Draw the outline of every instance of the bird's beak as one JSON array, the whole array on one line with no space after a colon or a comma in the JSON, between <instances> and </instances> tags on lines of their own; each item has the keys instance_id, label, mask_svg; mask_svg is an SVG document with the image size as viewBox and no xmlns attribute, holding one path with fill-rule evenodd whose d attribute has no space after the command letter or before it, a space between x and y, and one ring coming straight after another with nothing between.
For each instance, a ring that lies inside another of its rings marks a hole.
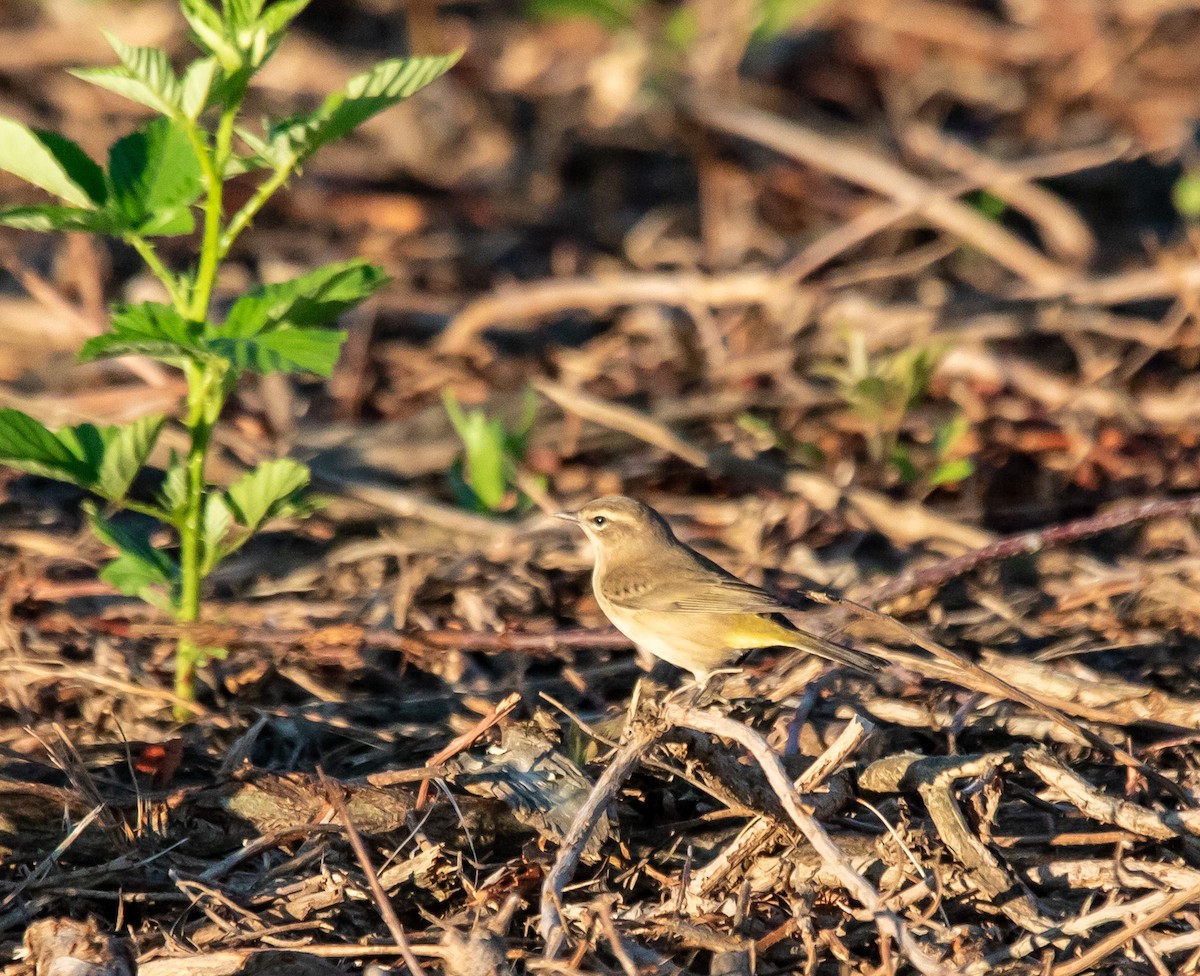
<instances>
[{"instance_id":1,"label":"bird's beak","mask_svg":"<svg viewBox=\"0 0 1200 976\"><path fill-rule=\"evenodd\" d=\"M554 517L566 521L578 523L579 521L578 513L563 511L561 512L554 513Z\"/></svg>"}]
</instances>

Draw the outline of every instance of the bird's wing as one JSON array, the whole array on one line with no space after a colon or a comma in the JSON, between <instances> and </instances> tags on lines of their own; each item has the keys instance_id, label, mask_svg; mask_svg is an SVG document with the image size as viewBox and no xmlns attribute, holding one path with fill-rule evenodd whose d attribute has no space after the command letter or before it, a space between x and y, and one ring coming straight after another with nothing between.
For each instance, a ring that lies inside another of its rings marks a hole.
<instances>
[{"instance_id":1,"label":"bird's wing","mask_svg":"<svg viewBox=\"0 0 1200 976\"><path fill-rule=\"evenodd\" d=\"M683 566L664 565L654 577L647 578L644 573L628 574L610 570L604 583L604 594L609 601L631 610L721 613L774 613L793 609L760 588L740 580L699 554L694 554L697 558Z\"/></svg>"}]
</instances>

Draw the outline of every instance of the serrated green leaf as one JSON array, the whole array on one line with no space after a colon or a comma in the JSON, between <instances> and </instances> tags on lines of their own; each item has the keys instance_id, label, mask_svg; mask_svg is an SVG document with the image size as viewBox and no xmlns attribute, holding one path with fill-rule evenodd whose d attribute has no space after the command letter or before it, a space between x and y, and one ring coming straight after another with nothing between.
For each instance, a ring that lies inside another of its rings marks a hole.
<instances>
[{"instance_id":1,"label":"serrated green leaf","mask_svg":"<svg viewBox=\"0 0 1200 976\"><path fill-rule=\"evenodd\" d=\"M184 126L167 119L157 119L114 144L110 151L110 178L113 190L113 208L123 215L134 230L144 236L188 233L195 227L191 208L202 192L201 168Z\"/></svg>"},{"instance_id":2,"label":"serrated green leaf","mask_svg":"<svg viewBox=\"0 0 1200 976\"><path fill-rule=\"evenodd\" d=\"M254 24L263 8L263 0L221 0L226 24L236 30L241 30Z\"/></svg>"},{"instance_id":3,"label":"serrated green leaf","mask_svg":"<svg viewBox=\"0 0 1200 976\"><path fill-rule=\"evenodd\" d=\"M225 495L236 520L252 532L269 519L296 511L299 507L299 494L309 485L310 473L307 467L290 459L283 458L264 462L231 485Z\"/></svg>"},{"instance_id":4,"label":"serrated green leaf","mask_svg":"<svg viewBox=\"0 0 1200 976\"><path fill-rule=\"evenodd\" d=\"M100 426L85 424L52 431L35 419L16 410L0 410L0 462L22 471L72 483L114 502L122 499L153 447L165 419L160 416L148 416L123 426Z\"/></svg>"},{"instance_id":5,"label":"serrated green leaf","mask_svg":"<svg viewBox=\"0 0 1200 976\"><path fill-rule=\"evenodd\" d=\"M172 365L181 366L186 362L205 358L211 355L201 338L201 326L187 321L171 307L164 304L150 302L137 305L115 305L110 332L88 339L81 348L79 359L84 362L102 358L135 354L148 356Z\"/></svg>"},{"instance_id":6,"label":"serrated green leaf","mask_svg":"<svg viewBox=\"0 0 1200 976\"><path fill-rule=\"evenodd\" d=\"M148 603L170 612L174 611L174 595L178 587L179 567L172 558L152 545L146 532L138 531L108 521L100 516L91 505L85 507L93 533L102 541L118 550L120 555L101 570L100 578L125 594L139 597Z\"/></svg>"},{"instance_id":7,"label":"serrated green leaf","mask_svg":"<svg viewBox=\"0 0 1200 976\"><path fill-rule=\"evenodd\" d=\"M378 267L357 258L348 262L326 265L296 279L260 287L235 302L223 326L208 331L211 337L247 337L284 326L317 326L329 323L342 313L371 295L388 281L386 274Z\"/></svg>"},{"instance_id":8,"label":"serrated green leaf","mask_svg":"<svg viewBox=\"0 0 1200 976\"><path fill-rule=\"evenodd\" d=\"M275 0L263 13L258 22L272 35L279 34L297 16L307 7L311 0Z\"/></svg>"},{"instance_id":9,"label":"serrated green leaf","mask_svg":"<svg viewBox=\"0 0 1200 976\"><path fill-rule=\"evenodd\" d=\"M98 165L88 157L78 145L56 134L36 131L12 119L0 117L0 168L80 208L91 209L104 201L103 174ZM95 183L99 173L100 184Z\"/></svg>"},{"instance_id":10,"label":"serrated green leaf","mask_svg":"<svg viewBox=\"0 0 1200 976\"><path fill-rule=\"evenodd\" d=\"M210 339L208 344L212 351L225 358L239 371L250 370L263 375L279 372L307 372L326 377L331 375L339 357L341 346L347 336L347 332L318 328L293 328L285 326L247 338L232 338L222 337Z\"/></svg>"},{"instance_id":11,"label":"serrated green leaf","mask_svg":"<svg viewBox=\"0 0 1200 976\"><path fill-rule=\"evenodd\" d=\"M119 501L125 497L133 480L144 465L156 442L166 418L160 415L150 415L136 420L123 426L99 428L104 445L103 455L92 483L86 487L110 501Z\"/></svg>"},{"instance_id":12,"label":"serrated green leaf","mask_svg":"<svg viewBox=\"0 0 1200 976\"><path fill-rule=\"evenodd\" d=\"M84 487L93 479L95 468L79 449L79 441L68 428L68 437L63 437L18 409L0 409L0 463L24 472L67 482Z\"/></svg>"},{"instance_id":13,"label":"serrated green leaf","mask_svg":"<svg viewBox=\"0 0 1200 976\"><path fill-rule=\"evenodd\" d=\"M332 95L314 112L284 120L272 128L269 137L276 158L302 161L326 143L345 135L372 116L413 94L442 75L460 59L461 51L446 55L390 59L351 79L343 91Z\"/></svg>"},{"instance_id":14,"label":"serrated green leaf","mask_svg":"<svg viewBox=\"0 0 1200 976\"><path fill-rule=\"evenodd\" d=\"M75 69L70 72L80 79L104 88L171 118L179 113L180 84L171 67L167 52L151 47L136 47L127 45L118 38L106 32L106 37L121 61L121 66Z\"/></svg>"},{"instance_id":15,"label":"serrated green leaf","mask_svg":"<svg viewBox=\"0 0 1200 976\"><path fill-rule=\"evenodd\" d=\"M187 119L194 121L199 117L208 103L210 93L219 68L215 58L208 57L194 61L187 69L181 83L179 101L180 110Z\"/></svg>"},{"instance_id":16,"label":"serrated green leaf","mask_svg":"<svg viewBox=\"0 0 1200 976\"><path fill-rule=\"evenodd\" d=\"M52 231L81 231L117 235L123 229L119 220L106 210L94 210L54 205L36 205L0 211L0 225L26 230L45 232Z\"/></svg>"},{"instance_id":17,"label":"serrated green leaf","mask_svg":"<svg viewBox=\"0 0 1200 976\"><path fill-rule=\"evenodd\" d=\"M224 71L228 74L238 71L243 65L241 52L227 35L220 14L205 0L180 0L181 11L191 27L198 45L208 53L215 56Z\"/></svg>"}]
</instances>

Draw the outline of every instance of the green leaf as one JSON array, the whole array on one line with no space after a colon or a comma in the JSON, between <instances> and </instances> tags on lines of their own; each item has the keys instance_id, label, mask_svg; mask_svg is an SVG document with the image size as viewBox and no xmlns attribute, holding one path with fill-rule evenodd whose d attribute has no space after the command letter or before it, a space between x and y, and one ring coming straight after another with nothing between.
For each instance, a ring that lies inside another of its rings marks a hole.
<instances>
[{"instance_id":1,"label":"green leaf","mask_svg":"<svg viewBox=\"0 0 1200 976\"><path fill-rule=\"evenodd\" d=\"M242 30L255 24L263 7L263 0L222 0L225 20L228 26L236 30Z\"/></svg>"},{"instance_id":2,"label":"green leaf","mask_svg":"<svg viewBox=\"0 0 1200 976\"><path fill-rule=\"evenodd\" d=\"M969 431L969 421L964 414L957 414L952 419L941 425L934 431L934 447L936 456L940 459L944 458L953 451Z\"/></svg>"},{"instance_id":3,"label":"green leaf","mask_svg":"<svg viewBox=\"0 0 1200 976\"><path fill-rule=\"evenodd\" d=\"M139 532L108 521L99 515L91 505L85 507L93 533L102 541L118 549L120 556L101 570L100 578L125 594L139 597L150 604L170 612L174 610L173 597L178 588L179 568L172 558L152 545L147 532Z\"/></svg>"},{"instance_id":4,"label":"green leaf","mask_svg":"<svg viewBox=\"0 0 1200 976\"><path fill-rule=\"evenodd\" d=\"M345 262L326 265L298 278L279 283L262 286L237 301L232 308L224 324L217 330L210 329L210 335L248 337L283 326L317 326L329 323L342 313L371 295L389 280L379 267L358 259Z\"/></svg>"},{"instance_id":5,"label":"green leaf","mask_svg":"<svg viewBox=\"0 0 1200 976\"><path fill-rule=\"evenodd\" d=\"M205 507L202 528L202 538L204 553L201 570L202 575L207 576L213 568L225 555L225 541L234 522L234 515L224 495L214 491L208 495Z\"/></svg>"},{"instance_id":6,"label":"green leaf","mask_svg":"<svg viewBox=\"0 0 1200 976\"><path fill-rule=\"evenodd\" d=\"M110 501L119 501L125 497L133 480L144 465L157 440L166 418L160 415L148 415L123 426L99 428L104 447L102 458L89 489Z\"/></svg>"},{"instance_id":7,"label":"green leaf","mask_svg":"<svg viewBox=\"0 0 1200 976\"><path fill-rule=\"evenodd\" d=\"M462 51L446 55L390 59L351 79L343 91L332 95L314 112L279 122L269 133L273 161L277 167L292 165L306 158L327 142L340 138L374 115L418 91L442 75L460 59Z\"/></svg>"},{"instance_id":8,"label":"green leaf","mask_svg":"<svg viewBox=\"0 0 1200 976\"><path fill-rule=\"evenodd\" d=\"M226 496L229 506L238 522L252 531L271 518L294 513L301 510L300 494L310 481L310 473L307 467L293 460L284 458L265 462L243 476L228 489Z\"/></svg>"},{"instance_id":9,"label":"green leaf","mask_svg":"<svg viewBox=\"0 0 1200 976\"><path fill-rule=\"evenodd\" d=\"M160 416L147 416L124 426L98 426L87 424L52 431L35 419L16 410L0 410L0 462L22 471L71 483L113 501L121 500L155 444L165 419Z\"/></svg>"},{"instance_id":10,"label":"green leaf","mask_svg":"<svg viewBox=\"0 0 1200 976\"><path fill-rule=\"evenodd\" d=\"M195 224L190 207L202 193L201 169L184 126L167 119L158 119L115 143L110 150L110 176L116 209L127 219L133 229L143 235L164 235L190 233Z\"/></svg>"},{"instance_id":11,"label":"green leaf","mask_svg":"<svg viewBox=\"0 0 1200 976\"><path fill-rule=\"evenodd\" d=\"M151 47L135 47L127 45L118 38L106 32L106 37L121 61L121 66L112 67L75 69L70 72L80 79L104 88L166 116L173 117L178 114L180 101L180 84L171 67L167 52Z\"/></svg>"},{"instance_id":12,"label":"green leaf","mask_svg":"<svg viewBox=\"0 0 1200 976\"><path fill-rule=\"evenodd\" d=\"M501 419L489 420L483 410L464 411L451 391L447 389L443 395L443 402L450 420L463 443L465 451L464 480L485 509L493 512L501 507L508 490L506 475L509 458L506 452L507 431Z\"/></svg>"},{"instance_id":13,"label":"green leaf","mask_svg":"<svg viewBox=\"0 0 1200 976\"><path fill-rule=\"evenodd\" d=\"M24 472L72 483L84 487L91 481L95 469L80 449L79 442L71 428L55 433L33 418L13 408L0 409L0 462Z\"/></svg>"},{"instance_id":14,"label":"green leaf","mask_svg":"<svg viewBox=\"0 0 1200 976\"><path fill-rule=\"evenodd\" d=\"M218 12L205 0L180 0L180 8L194 33L197 44L208 53L215 56L224 71L228 74L238 71L242 66L243 62L241 53L226 33L224 24Z\"/></svg>"},{"instance_id":15,"label":"green leaf","mask_svg":"<svg viewBox=\"0 0 1200 976\"><path fill-rule=\"evenodd\" d=\"M169 516L171 524L178 526L182 520L186 506L186 470L173 450L164 478L157 495L158 506Z\"/></svg>"},{"instance_id":16,"label":"green leaf","mask_svg":"<svg viewBox=\"0 0 1200 976\"><path fill-rule=\"evenodd\" d=\"M903 481L909 485L919 480L920 474L907 448L899 444L893 446L888 459L896 469Z\"/></svg>"},{"instance_id":17,"label":"green leaf","mask_svg":"<svg viewBox=\"0 0 1200 976\"><path fill-rule=\"evenodd\" d=\"M307 7L311 0L275 0L265 11L258 21L270 35L276 35L283 31L293 19L297 16Z\"/></svg>"},{"instance_id":18,"label":"green leaf","mask_svg":"<svg viewBox=\"0 0 1200 976\"><path fill-rule=\"evenodd\" d=\"M1188 169L1181 174L1172 187L1172 198L1175 208L1182 217L1190 221L1195 221L1200 218L1200 170Z\"/></svg>"},{"instance_id":19,"label":"green leaf","mask_svg":"<svg viewBox=\"0 0 1200 976\"><path fill-rule=\"evenodd\" d=\"M279 372L307 372L326 377L331 375L339 357L341 346L347 336L347 332L318 328L294 328L283 326L258 335L246 338L221 337L208 340L212 351L225 358L239 371L251 370L263 375Z\"/></svg>"},{"instance_id":20,"label":"green leaf","mask_svg":"<svg viewBox=\"0 0 1200 976\"><path fill-rule=\"evenodd\" d=\"M595 21L607 30L614 31L634 26L638 12L644 4L644 0L527 0L526 9L531 18L545 20L584 19Z\"/></svg>"},{"instance_id":21,"label":"green leaf","mask_svg":"<svg viewBox=\"0 0 1200 976\"><path fill-rule=\"evenodd\" d=\"M111 323L111 331L87 340L79 352L79 359L84 362L102 358L135 354L148 356L172 365L181 366L186 362L208 358L211 354L200 337L202 326L187 321L171 307L164 304L149 302L136 305L116 305Z\"/></svg>"},{"instance_id":22,"label":"green leaf","mask_svg":"<svg viewBox=\"0 0 1200 976\"><path fill-rule=\"evenodd\" d=\"M374 292L388 280L381 269L360 259L323 267L294 280L261 287L236 302L223 326L207 328L208 344L213 351L229 359L238 370L251 369L260 373L307 371L323 376L331 375L346 336L344 332L312 327L324 325Z\"/></svg>"},{"instance_id":23,"label":"green leaf","mask_svg":"<svg viewBox=\"0 0 1200 976\"><path fill-rule=\"evenodd\" d=\"M972 460L965 458L961 458L944 462L933 472L928 481L930 487L961 482L972 475L975 469Z\"/></svg>"},{"instance_id":24,"label":"green leaf","mask_svg":"<svg viewBox=\"0 0 1200 976\"><path fill-rule=\"evenodd\" d=\"M209 97L218 68L217 61L211 57L195 60L187 69L181 83L179 103L181 111L186 118L194 122L200 115L208 103Z\"/></svg>"},{"instance_id":25,"label":"green leaf","mask_svg":"<svg viewBox=\"0 0 1200 976\"><path fill-rule=\"evenodd\" d=\"M91 209L105 201L105 194L102 170L78 145L56 134L36 131L12 119L0 117L0 168L80 208Z\"/></svg>"},{"instance_id":26,"label":"green leaf","mask_svg":"<svg viewBox=\"0 0 1200 976\"><path fill-rule=\"evenodd\" d=\"M105 210L95 210L55 205L37 205L0 211L0 225L21 229L44 232L51 231L81 231L104 234L119 234L122 223Z\"/></svg>"}]
</instances>

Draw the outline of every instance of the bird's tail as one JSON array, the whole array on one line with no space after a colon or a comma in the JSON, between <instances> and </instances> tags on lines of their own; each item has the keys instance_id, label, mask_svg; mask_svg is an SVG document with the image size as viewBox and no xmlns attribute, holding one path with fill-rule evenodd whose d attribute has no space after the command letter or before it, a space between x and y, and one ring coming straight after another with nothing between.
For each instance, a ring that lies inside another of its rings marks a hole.
<instances>
[{"instance_id":1,"label":"bird's tail","mask_svg":"<svg viewBox=\"0 0 1200 976\"><path fill-rule=\"evenodd\" d=\"M882 662L857 651L796 628L785 645L806 652L838 664L847 666L868 674L880 671L883 667Z\"/></svg>"}]
</instances>

